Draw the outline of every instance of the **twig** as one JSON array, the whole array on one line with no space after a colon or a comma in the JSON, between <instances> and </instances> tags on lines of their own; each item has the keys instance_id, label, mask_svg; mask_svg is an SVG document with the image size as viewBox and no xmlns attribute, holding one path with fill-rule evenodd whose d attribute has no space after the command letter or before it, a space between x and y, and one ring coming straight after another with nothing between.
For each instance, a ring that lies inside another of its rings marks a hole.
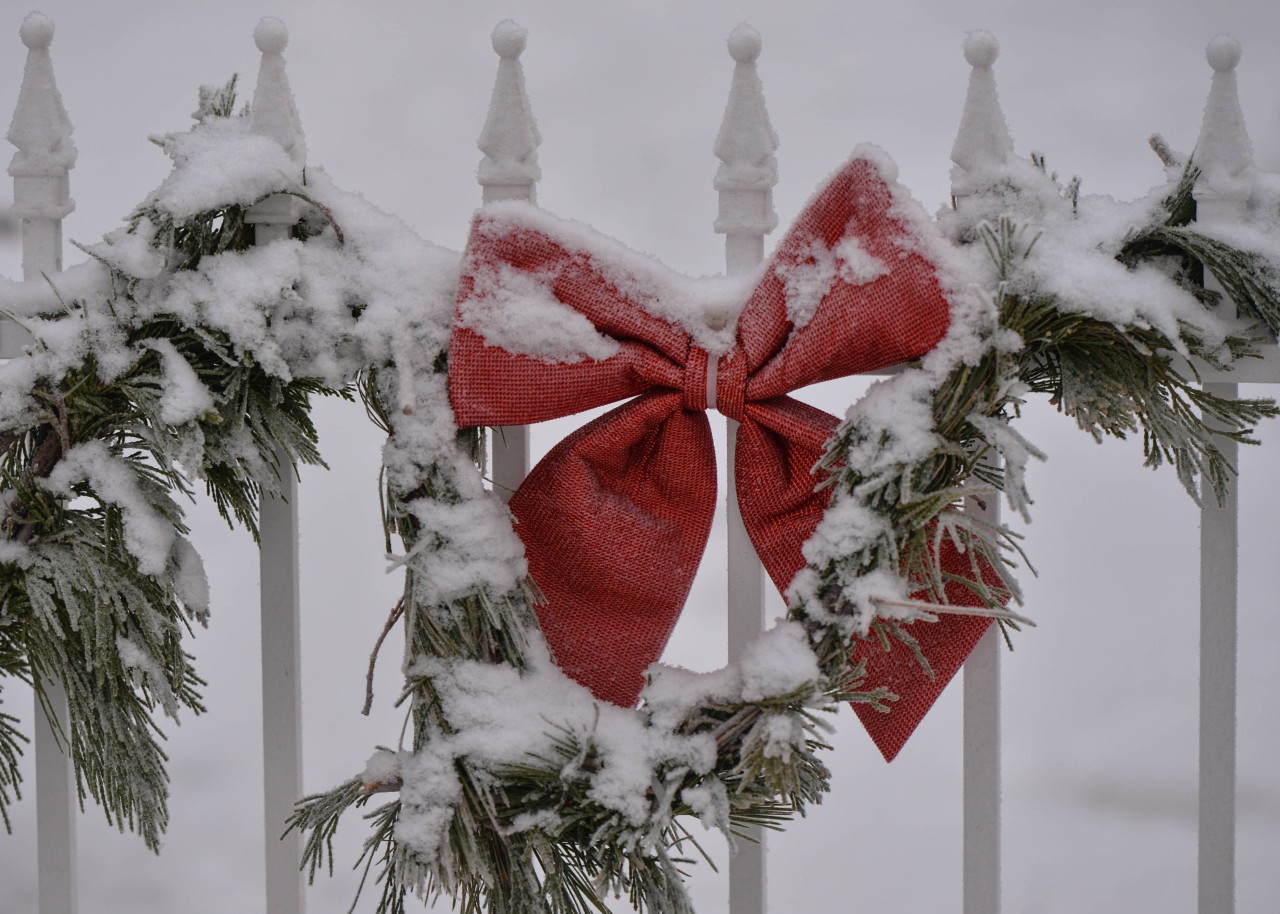
<instances>
[{"instance_id":1,"label":"twig","mask_svg":"<svg viewBox=\"0 0 1280 914\"><path fill-rule=\"evenodd\" d=\"M888 606L916 610L930 615L943 614L983 617L1012 621L1032 627L1036 627L1036 623L1028 618L1005 608L987 607L968 607L907 600L890 600L882 598L872 597L871 602L880 606Z\"/></svg>"},{"instance_id":2,"label":"twig","mask_svg":"<svg viewBox=\"0 0 1280 914\"><path fill-rule=\"evenodd\" d=\"M377 658L383 643L388 634L404 613L404 600L403 595L393 608L373 648L369 661L366 677L365 701L361 712L365 717L370 714L373 698L373 682Z\"/></svg>"},{"instance_id":3,"label":"twig","mask_svg":"<svg viewBox=\"0 0 1280 914\"><path fill-rule=\"evenodd\" d=\"M345 245L345 234L330 208L312 198L301 191L287 189L279 192L280 193L296 197L312 206L322 214L332 227L336 238L340 245Z\"/></svg>"},{"instance_id":4,"label":"twig","mask_svg":"<svg viewBox=\"0 0 1280 914\"><path fill-rule=\"evenodd\" d=\"M399 792L403 787L403 778L396 777L385 781L379 781L362 785L362 792L363 796L368 797L380 793Z\"/></svg>"},{"instance_id":5,"label":"twig","mask_svg":"<svg viewBox=\"0 0 1280 914\"><path fill-rule=\"evenodd\" d=\"M1173 168L1182 167L1185 163L1184 157L1174 152L1162 135L1157 132L1150 136L1148 141L1150 146L1167 168Z\"/></svg>"}]
</instances>

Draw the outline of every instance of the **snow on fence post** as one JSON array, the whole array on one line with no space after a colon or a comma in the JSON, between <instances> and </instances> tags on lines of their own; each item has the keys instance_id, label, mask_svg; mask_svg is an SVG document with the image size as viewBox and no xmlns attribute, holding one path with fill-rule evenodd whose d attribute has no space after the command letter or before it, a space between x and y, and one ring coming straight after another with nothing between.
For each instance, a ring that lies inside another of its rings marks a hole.
<instances>
[{"instance_id":1,"label":"snow on fence post","mask_svg":"<svg viewBox=\"0 0 1280 914\"><path fill-rule=\"evenodd\" d=\"M28 50L23 80L7 138L17 149L7 172L14 178L14 215L22 221L23 269L24 280L36 280L62 269L62 219L75 209L69 194L69 171L75 164L77 151L71 137L73 129L57 89L49 49L54 35L54 24L42 14L33 12L25 18L20 28L20 38ZM0 322L0 359L20 355L22 345L31 339L24 329L6 318Z\"/></svg>"},{"instance_id":2,"label":"snow on fence post","mask_svg":"<svg viewBox=\"0 0 1280 914\"><path fill-rule=\"evenodd\" d=\"M69 171L77 160L71 125L56 86L49 49L54 35L54 23L35 11L24 19L19 33L28 53L19 99L6 137L18 149L8 169L14 180L14 215L22 221L23 280L35 282L62 269L62 219L75 209L69 194ZM78 908L75 816L77 804L73 767L66 747L69 721L67 698L59 683L51 679L42 682L47 704L34 715L37 819L38 914L75 914ZM11 320L0 320L0 359L19 355L30 335Z\"/></svg>"},{"instance_id":3,"label":"snow on fence post","mask_svg":"<svg viewBox=\"0 0 1280 914\"><path fill-rule=\"evenodd\" d=\"M754 271L763 259L763 237L778 224L772 205L772 188L777 184L776 137L769 120L756 64L762 46L759 33L744 22L731 32L727 46L735 64L727 105L712 151L722 162L712 183L719 196L719 214L713 229L725 236L727 274L738 275ZM730 660L737 660L745 647L761 633L764 622L765 579L763 569L743 523L736 496L735 455L738 422L726 418L727 436L726 459L727 464L726 501L728 520L727 586L728 622L728 651ZM764 834L759 827L751 827L737 847L729 865L730 914L764 914L767 903ZM714 392L716 368L714 360L708 364L708 393ZM707 315L709 323L723 325L728 315Z\"/></svg>"},{"instance_id":4,"label":"snow on fence post","mask_svg":"<svg viewBox=\"0 0 1280 914\"><path fill-rule=\"evenodd\" d=\"M1231 479L1227 497L1220 503L1210 493L1204 495L1201 516L1201 573L1198 909L1199 914L1231 914L1235 909L1235 852L1238 508L1237 480ZM1194 189L1198 223L1211 225L1242 221L1255 178L1252 150L1238 98L1235 70L1242 51L1236 39L1221 34L1208 43L1205 54L1214 73L1193 160L1202 173ZM1205 391L1220 397L1237 397L1237 382L1206 382ZM1218 443L1228 462L1238 467L1238 444L1224 439ZM1205 284L1217 286L1208 276ZM1227 299L1222 307L1232 307Z\"/></svg>"},{"instance_id":5,"label":"snow on fence post","mask_svg":"<svg viewBox=\"0 0 1280 914\"><path fill-rule=\"evenodd\" d=\"M964 665L963 914L998 914L1001 903L1001 847L1000 792L1001 784L999 628L993 624ZM1014 148L999 102L992 66L1000 51L995 37L984 31L970 33L964 44L964 56L972 68L959 131L952 150L952 194L957 206L963 206L965 197L983 188L1008 163ZM966 510L995 525L1000 519L998 494L983 498L966 498Z\"/></svg>"},{"instance_id":6,"label":"snow on fence post","mask_svg":"<svg viewBox=\"0 0 1280 914\"><path fill-rule=\"evenodd\" d=\"M542 176L536 158L541 138L531 112L519 57L526 46L528 32L510 19L497 24L492 34L492 45L500 60L487 117L477 144L484 155L478 170L478 183L482 186L482 203L510 200L536 203L536 182ZM527 425L495 428L492 438L492 475L494 490L505 504L524 479L530 469L530 439Z\"/></svg>"},{"instance_id":7,"label":"snow on fence post","mask_svg":"<svg viewBox=\"0 0 1280 914\"><path fill-rule=\"evenodd\" d=\"M276 454L279 495L262 495L260 509L260 598L262 655L266 911L270 914L302 914L304 903L300 833L295 831L282 838L295 801L302 796L299 545L297 476L287 455ZM252 35L262 59L250 113L250 131L276 139L296 163L305 163L305 141L281 54L289 41L286 25L276 18L263 18ZM249 209L245 221L254 225L256 245L289 239L299 216L299 200L283 193L266 199Z\"/></svg>"}]
</instances>

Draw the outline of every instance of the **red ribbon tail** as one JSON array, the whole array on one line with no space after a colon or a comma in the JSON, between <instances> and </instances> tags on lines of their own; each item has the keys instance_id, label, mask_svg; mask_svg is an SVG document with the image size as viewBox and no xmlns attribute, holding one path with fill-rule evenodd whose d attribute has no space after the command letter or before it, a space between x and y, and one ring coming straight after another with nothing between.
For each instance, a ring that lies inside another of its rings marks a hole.
<instances>
[{"instance_id":1,"label":"red ribbon tail","mask_svg":"<svg viewBox=\"0 0 1280 914\"><path fill-rule=\"evenodd\" d=\"M602 416L568 436L537 465L509 503L525 547L531 575L547 601L537 609L542 630L560 668L599 698L624 707L634 706L645 683L645 669L658 660L683 607L707 541L716 501L716 461L706 414L684 411L679 393L642 396Z\"/></svg>"},{"instance_id":2,"label":"red ribbon tail","mask_svg":"<svg viewBox=\"0 0 1280 914\"><path fill-rule=\"evenodd\" d=\"M866 689L884 687L897 696L897 700L888 703L889 712L879 711L869 704L855 703L852 707L887 762L894 759L961 667L993 622L992 618L947 614L941 605L936 622L913 622L904 628L928 661L929 669L924 668L909 645L891 640L891 650L884 650L878 639L864 640L856 646L851 657L851 663L866 662ZM944 572L953 577L973 579L974 571L969 555L960 553L950 540L944 540L941 547L940 562ZM979 608L983 604L970 587L953 579L944 589L950 605ZM987 587L1002 588L1003 583L996 570L984 564L980 571Z\"/></svg>"}]
</instances>

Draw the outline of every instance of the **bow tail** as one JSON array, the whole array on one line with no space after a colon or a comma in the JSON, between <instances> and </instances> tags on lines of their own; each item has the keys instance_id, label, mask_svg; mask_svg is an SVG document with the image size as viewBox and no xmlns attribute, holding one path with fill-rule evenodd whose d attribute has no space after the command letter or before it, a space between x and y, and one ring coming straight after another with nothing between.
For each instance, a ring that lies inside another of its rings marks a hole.
<instances>
[{"instance_id":1,"label":"bow tail","mask_svg":"<svg viewBox=\"0 0 1280 914\"><path fill-rule=\"evenodd\" d=\"M806 565L801 548L817 527L830 500L827 490L814 491L822 479L811 474L838 422L837 418L789 397L747 403L738 436L736 459L737 492L747 530L765 568L780 591L785 592L795 574ZM861 641L854 649L850 662L866 661L867 687L886 687L898 697L886 715L865 704L852 705L865 728L888 762L893 760L991 624L990 618L939 614L937 622L912 624L906 629L930 664L927 671L905 644L895 644L890 652L881 649L877 640ZM959 553L949 540L943 541L939 555L942 571L951 581L944 589L949 604L970 607L983 605L970 589L956 578L974 578L969 556ZM994 587L1003 585L993 568L981 568L985 583ZM915 594L916 599L928 599L926 594Z\"/></svg>"},{"instance_id":2,"label":"bow tail","mask_svg":"<svg viewBox=\"0 0 1280 914\"><path fill-rule=\"evenodd\" d=\"M680 393L643 395L581 427L545 456L510 500L516 530L524 542L531 576L546 600L537 610L544 636L561 669L600 699L625 707L634 706L644 685L646 669L659 658L684 605L708 538L716 501L716 463L709 425L704 413L684 411Z\"/></svg>"},{"instance_id":3,"label":"bow tail","mask_svg":"<svg viewBox=\"0 0 1280 914\"><path fill-rule=\"evenodd\" d=\"M893 760L994 621L990 618L940 614L934 623L921 621L910 624L906 629L930 663L930 670L924 669L907 645L895 644L886 652L875 639L860 641L850 658L853 663L866 661L867 687L884 687L899 697L885 714L866 704L854 704L854 710L887 762ZM963 607L980 607L984 605L971 589L955 578L973 579L974 572L969 556L959 552L950 540L944 540L940 548L939 561L945 576L951 580L944 588L948 604ZM996 571L984 564L980 573L989 587L1004 587ZM914 598L927 599L926 594L914 594Z\"/></svg>"}]
</instances>

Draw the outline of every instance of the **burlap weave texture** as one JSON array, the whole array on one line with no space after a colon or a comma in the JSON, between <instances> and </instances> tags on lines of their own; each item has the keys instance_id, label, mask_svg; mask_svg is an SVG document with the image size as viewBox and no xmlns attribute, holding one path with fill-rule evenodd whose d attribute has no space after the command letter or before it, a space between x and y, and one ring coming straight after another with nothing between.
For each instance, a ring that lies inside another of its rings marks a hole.
<instances>
[{"instance_id":1,"label":"burlap weave texture","mask_svg":"<svg viewBox=\"0 0 1280 914\"><path fill-rule=\"evenodd\" d=\"M481 211L473 225L459 288L459 309L484 290L478 273L510 268L538 276L559 302L573 308L619 346L609 359L557 362L505 350L466 326L455 326L449 357L449 394L459 425L520 425L565 416L621 400L628 401L567 436L536 466L509 502L534 580L546 598L537 615L560 667L602 699L627 707L638 701L646 669L659 658L687 597L710 530L716 499L716 461L706 412L708 359L687 330L652 314L610 280L604 253L505 217L497 226ZM871 161L853 158L818 192L781 243L737 319L737 347L716 362L715 408L741 423L735 456L736 493L748 533L771 579L783 591L804 563L801 551L828 503L812 470L839 420L787 395L803 386L909 361L929 351L947 331L949 310L933 266L894 209L893 194ZM890 677L903 699L890 715L861 715L886 756L895 754L988 623L944 616L920 638L939 678L913 677L899 668L906 651L868 656L872 686ZM809 320L798 326L789 315L787 277L849 242L888 267L887 272L867 282L837 271Z\"/></svg>"}]
</instances>

